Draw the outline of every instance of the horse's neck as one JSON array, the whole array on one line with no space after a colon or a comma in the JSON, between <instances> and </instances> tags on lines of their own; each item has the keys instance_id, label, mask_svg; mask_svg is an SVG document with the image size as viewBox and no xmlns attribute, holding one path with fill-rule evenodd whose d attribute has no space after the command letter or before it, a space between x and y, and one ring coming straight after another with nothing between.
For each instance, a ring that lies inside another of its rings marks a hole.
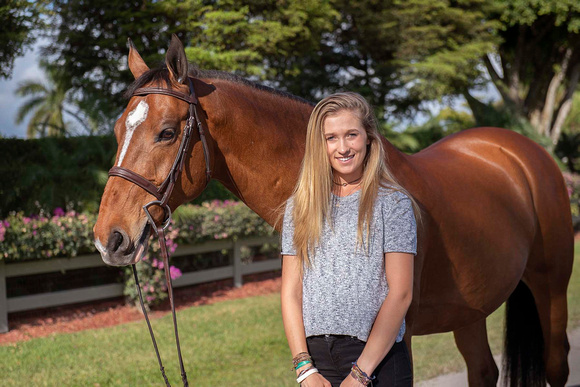
<instances>
[{"instance_id":1,"label":"horse's neck","mask_svg":"<svg viewBox=\"0 0 580 387\"><path fill-rule=\"evenodd\" d=\"M209 120L212 125L211 109L220 112L213 123L211 134L216 143L216 154L215 178L220 181L268 223L273 224L277 223L279 206L289 197L296 183L303 155L307 124L312 109L310 105L266 91L256 89L249 86L220 80L212 80L217 90L207 99L213 106L208 109Z\"/></svg>"}]
</instances>

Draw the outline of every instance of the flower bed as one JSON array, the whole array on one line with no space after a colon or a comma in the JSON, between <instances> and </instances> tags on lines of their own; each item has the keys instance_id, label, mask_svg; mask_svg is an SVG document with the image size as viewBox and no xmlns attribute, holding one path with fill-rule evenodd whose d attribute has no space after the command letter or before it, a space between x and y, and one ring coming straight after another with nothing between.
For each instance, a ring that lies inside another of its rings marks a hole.
<instances>
[{"instance_id":1,"label":"flower bed","mask_svg":"<svg viewBox=\"0 0 580 387\"><path fill-rule=\"evenodd\" d=\"M55 257L70 257L97 252L94 246L92 228L97 218L96 214L80 213L73 211L65 211L58 207L51 215L43 213L27 217L21 213L12 213L0 223L0 260L13 261L48 259ZM273 229L255 213L242 203L228 200L207 202L202 205L184 205L177 210L172 221L168 242L170 249L174 250L177 244L194 244L211 240L272 235Z\"/></svg>"},{"instance_id":2,"label":"flower bed","mask_svg":"<svg viewBox=\"0 0 580 387\"><path fill-rule=\"evenodd\" d=\"M25 216L21 213L13 213L0 223L0 260L10 262L45 259L60 257L73 257L97 252L93 244L93 235L92 228L97 219L96 215L63 210L58 207L51 216L43 213L33 216ZM243 203L231 201L213 201L199 205L186 205L179 208L175 213L166 237L169 252L173 253L179 244L190 245L213 240L232 239L272 235L273 229ZM153 240L141 264L137 265L143 294L147 305L157 305L167 297L163 271L164 267L159 252L159 242ZM138 302L131 269L124 269L125 295L133 302ZM173 280L183 275L179 268L172 266L168 269Z\"/></svg>"}]
</instances>

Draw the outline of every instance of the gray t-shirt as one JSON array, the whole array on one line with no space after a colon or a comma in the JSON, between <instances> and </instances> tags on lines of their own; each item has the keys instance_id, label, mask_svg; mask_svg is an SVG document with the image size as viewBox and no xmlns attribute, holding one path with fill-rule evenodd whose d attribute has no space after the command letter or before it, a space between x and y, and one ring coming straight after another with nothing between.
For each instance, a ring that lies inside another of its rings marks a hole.
<instances>
[{"instance_id":1,"label":"gray t-shirt","mask_svg":"<svg viewBox=\"0 0 580 387\"><path fill-rule=\"evenodd\" d=\"M340 197L333 195L331 217L324 224L319 245L315 249L311 258L312 266L304 268L303 285L303 317L306 337L327 334L354 336L366 342L379 310L389 291L384 269L384 252L402 252L416 254L417 246L416 223L410 199L405 194L386 188L380 188L374 208L369 240L368 253L357 243L357 230L360 190L346 197ZM294 226L292 216L293 201L291 197L287 203L284 217L282 235L282 255L297 255L293 243ZM402 341L405 330L404 320L395 341Z\"/></svg>"}]
</instances>

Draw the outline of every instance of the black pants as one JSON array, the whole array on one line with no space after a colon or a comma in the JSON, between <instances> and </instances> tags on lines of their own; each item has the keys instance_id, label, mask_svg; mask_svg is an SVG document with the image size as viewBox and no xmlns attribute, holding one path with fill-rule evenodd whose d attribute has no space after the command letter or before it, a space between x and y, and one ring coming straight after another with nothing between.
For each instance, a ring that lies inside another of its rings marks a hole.
<instances>
[{"instance_id":1,"label":"black pants","mask_svg":"<svg viewBox=\"0 0 580 387\"><path fill-rule=\"evenodd\" d=\"M338 387L349 374L353 363L358 359L365 345L363 341L351 336L333 335L307 337L307 344L309 352L317 369L334 387ZM376 378L372 382L372 387L405 387L412 386L413 379L409 355L405 342L403 341L394 344L390 351L377 367L373 374Z\"/></svg>"}]
</instances>

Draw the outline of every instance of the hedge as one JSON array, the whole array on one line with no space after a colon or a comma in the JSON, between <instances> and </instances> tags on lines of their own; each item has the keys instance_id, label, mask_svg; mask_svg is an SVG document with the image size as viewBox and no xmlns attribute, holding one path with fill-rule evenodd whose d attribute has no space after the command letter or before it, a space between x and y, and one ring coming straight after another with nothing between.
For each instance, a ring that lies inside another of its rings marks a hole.
<instances>
[{"instance_id":1,"label":"hedge","mask_svg":"<svg viewBox=\"0 0 580 387\"><path fill-rule=\"evenodd\" d=\"M70 257L97 252L93 243L93 227L98 217L91 213L66 212L61 208L56 208L52 214L41 213L34 216L26 216L21 212L11 214L0 223L0 259L7 261L15 261L45 259L56 257ZM241 202L216 200L198 205L188 204L180 207L174 215L172 222L172 243L183 244L193 244L213 240L272 235L274 231L266 222Z\"/></svg>"},{"instance_id":2,"label":"hedge","mask_svg":"<svg viewBox=\"0 0 580 387\"><path fill-rule=\"evenodd\" d=\"M0 219L6 217L10 212L37 213L42 210L46 212L58 207L84 212L96 212L108 177L108 169L113 165L117 147L114 136L83 136L66 138L47 138L26 140L20 139L0 139L0 154L4 155L0 168ZM213 180L204 192L194 203L200 204L204 201L216 199L234 199L233 195L217 182Z\"/></svg>"}]
</instances>

